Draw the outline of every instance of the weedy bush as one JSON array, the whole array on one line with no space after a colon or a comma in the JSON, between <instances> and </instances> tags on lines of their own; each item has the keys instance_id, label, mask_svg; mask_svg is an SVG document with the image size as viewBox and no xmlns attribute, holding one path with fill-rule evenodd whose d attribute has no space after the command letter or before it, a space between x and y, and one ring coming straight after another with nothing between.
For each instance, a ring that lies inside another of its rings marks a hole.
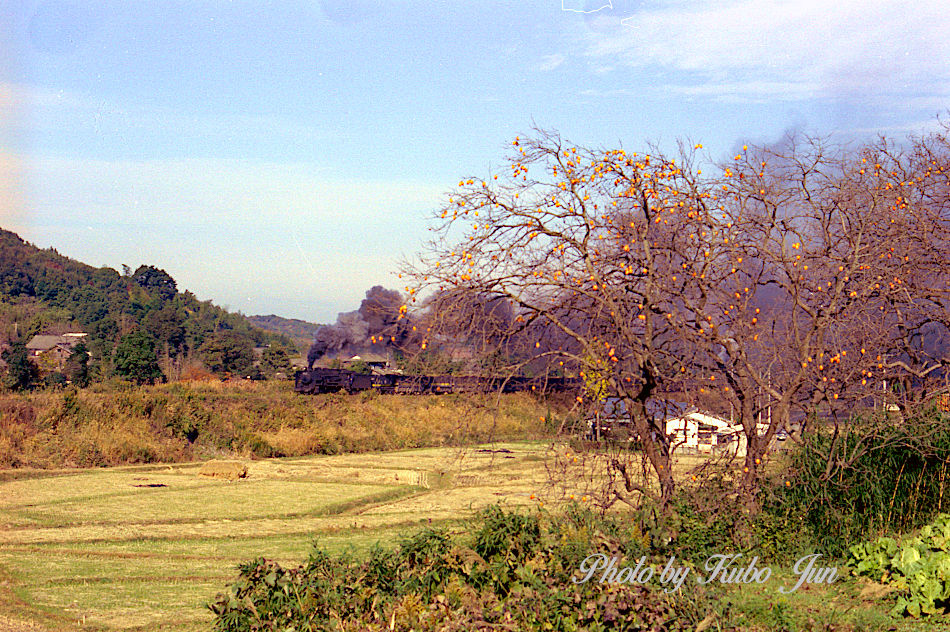
<instances>
[{"instance_id":1,"label":"weedy bush","mask_svg":"<svg viewBox=\"0 0 950 632\"><path fill-rule=\"evenodd\" d=\"M473 550L483 558L489 561L500 558L506 565L513 566L524 562L529 555L536 551L540 538L540 523L537 515L524 515L516 513L506 513L500 506L491 506L483 512L478 530L474 534Z\"/></svg>"},{"instance_id":2,"label":"weedy bush","mask_svg":"<svg viewBox=\"0 0 950 632\"><path fill-rule=\"evenodd\" d=\"M814 552L814 545L809 532L792 523L785 514L778 515L767 510L752 512L742 501L737 487L738 481L728 471L729 464L706 463L702 476L694 476L694 480L682 482L674 497L669 515L664 515L648 504L632 517L642 533L643 548L700 564L712 555L727 552L740 552L749 556L757 556L763 561L783 563L799 559L802 554Z\"/></svg>"},{"instance_id":3,"label":"weedy bush","mask_svg":"<svg viewBox=\"0 0 950 632\"><path fill-rule=\"evenodd\" d=\"M692 560L706 560L710 555L735 550L738 537L737 531L742 517L735 501L723 503L717 511L705 511L695 502L696 492L692 494L684 490L678 494L670 521L668 542L667 547L681 557Z\"/></svg>"},{"instance_id":4,"label":"weedy bush","mask_svg":"<svg viewBox=\"0 0 950 632\"><path fill-rule=\"evenodd\" d=\"M791 453L787 470L780 473L762 490L763 506L774 521L791 529L809 533L819 552L842 557L852 543L878 535L895 532L905 532L921 526L947 507L948 475L950 471L950 427L947 415L931 409L902 422L872 417L859 417L852 420L844 431L836 434L821 428L806 435L799 446Z\"/></svg>"},{"instance_id":5,"label":"weedy bush","mask_svg":"<svg viewBox=\"0 0 950 632\"><path fill-rule=\"evenodd\" d=\"M23 458L23 453L29 439L40 431L37 425L36 410L28 401L6 398L0 401L0 463L8 463L14 467L28 464Z\"/></svg>"},{"instance_id":6,"label":"weedy bush","mask_svg":"<svg viewBox=\"0 0 950 632\"><path fill-rule=\"evenodd\" d=\"M637 541L622 518L598 516L576 507L561 516L511 513L494 506L479 513L465 536L451 536L443 531L428 529L404 539L394 552L377 548L363 561L344 555L334 557L316 549L302 566L286 569L263 558L241 565L237 582L211 604L215 630L231 632L258 630L470 630L475 629L597 631L612 629L663 631L692 630L715 609L708 593L699 591L689 597L665 593L656 586L574 581L580 560L595 552L624 558L640 550L626 545Z\"/></svg>"}]
</instances>

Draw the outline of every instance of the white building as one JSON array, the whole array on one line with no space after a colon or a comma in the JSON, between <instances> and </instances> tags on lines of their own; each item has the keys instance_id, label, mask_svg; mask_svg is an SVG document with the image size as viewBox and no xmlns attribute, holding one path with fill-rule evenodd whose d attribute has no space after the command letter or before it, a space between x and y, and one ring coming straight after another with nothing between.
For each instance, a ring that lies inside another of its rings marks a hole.
<instances>
[{"instance_id":1,"label":"white building","mask_svg":"<svg viewBox=\"0 0 950 632\"><path fill-rule=\"evenodd\" d=\"M747 442L741 424L720 418L712 414L695 411L666 419L666 433L671 439L671 452L680 451L690 453L709 453L727 450L740 457L745 456L747 449ZM757 429L758 433L765 433L767 424L758 424Z\"/></svg>"}]
</instances>

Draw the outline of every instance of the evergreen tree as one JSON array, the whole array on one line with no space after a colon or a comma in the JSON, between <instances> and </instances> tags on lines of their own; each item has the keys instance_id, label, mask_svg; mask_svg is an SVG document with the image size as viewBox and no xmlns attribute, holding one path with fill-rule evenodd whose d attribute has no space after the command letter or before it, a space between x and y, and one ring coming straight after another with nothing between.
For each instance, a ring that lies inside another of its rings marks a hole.
<instances>
[{"instance_id":1,"label":"evergreen tree","mask_svg":"<svg viewBox=\"0 0 950 632\"><path fill-rule=\"evenodd\" d=\"M272 345L264 351L261 360L261 370L266 376L272 377L279 372L289 373L291 367L289 357L282 346Z\"/></svg>"},{"instance_id":2,"label":"evergreen tree","mask_svg":"<svg viewBox=\"0 0 950 632\"><path fill-rule=\"evenodd\" d=\"M79 387L86 387L89 383L89 354L86 346L84 342L80 342L73 349L64 366L64 374L72 383Z\"/></svg>"},{"instance_id":3,"label":"evergreen tree","mask_svg":"<svg viewBox=\"0 0 950 632\"><path fill-rule=\"evenodd\" d=\"M163 377L155 352L154 341L145 331L136 330L121 339L115 351L113 372L118 376L125 378L140 384L148 383L150 384Z\"/></svg>"},{"instance_id":4,"label":"evergreen tree","mask_svg":"<svg viewBox=\"0 0 950 632\"><path fill-rule=\"evenodd\" d=\"M4 386L12 390L20 391L29 389L38 375L36 369L29 359L24 341L20 340L4 351L0 356L7 363L8 369L4 381Z\"/></svg>"},{"instance_id":5,"label":"evergreen tree","mask_svg":"<svg viewBox=\"0 0 950 632\"><path fill-rule=\"evenodd\" d=\"M221 374L227 373L236 374L243 374L249 371L253 363L254 358L252 342L245 337L233 331L225 331L212 334L200 348L201 358L211 371Z\"/></svg>"},{"instance_id":6,"label":"evergreen tree","mask_svg":"<svg viewBox=\"0 0 950 632\"><path fill-rule=\"evenodd\" d=\"M177 294L177 285L173 278L164 270L148 265L141 265L132 275L132 280L149 292L159 294L163 300L172 300Z\"/></svg>"}]
</instances>

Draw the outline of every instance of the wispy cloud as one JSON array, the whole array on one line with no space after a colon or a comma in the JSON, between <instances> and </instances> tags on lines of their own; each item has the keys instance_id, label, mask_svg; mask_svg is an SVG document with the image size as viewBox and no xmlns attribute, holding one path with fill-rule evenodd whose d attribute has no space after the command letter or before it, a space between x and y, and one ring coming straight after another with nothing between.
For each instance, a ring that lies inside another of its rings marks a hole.
<instances>
[{"instance_id":1,"label":"wispy cloud","mask_svg":"<svg viewBox=\"0 0 950 632\"><path fill-rule=\"evenodd\" d=\"M589 14L598 12L604 9L613 9L611 0L596 0L586 3L582 0L562 0L562 10L572 12Z\"/></svg>"},{"instance_id":2,"label":"wispy cloud","mask_svg":"<svg viewBox=\"0 0 950 632\"><path fill-rule=\"evenodd\" d=\"M698 98L710 98L723 102L757 102L794 101L804 100L813 96L823 88L820 83L803 81L755 80L751 79L746 81L704 82L676 85L667 85L662 88L666 93Z\"/></svg>"},{"instance_id":3,"label":"wispy cloud","mask_svg":"<svg viewBox=\"0 0 950 632\"><path fill-rule=\"evenodd\" d=\"M911 91L918 85L950 77L946 60L950 58L950 15L942 1L846 0L830 3L820 0L735 0L730 2L699 0L676 0L644 9L622 20L623 28L585 34L586 52L598 66L608 63L630 67L674 70L688 75L698 94L751 98L792 96L796 98L817 97L877 91Z\"/></svg>"},{"instance_id":4,"label":"wispy cloud","mask_svg":"<svg viewBox=\"0 0 950 632\"><path fill-rule=\"evenodd\" d=\"M552 54L543 56L539 68L540 71L545 72L553 71L554 70L563 64L566 58L561 54Z\"/></svg>"}]
</instances>

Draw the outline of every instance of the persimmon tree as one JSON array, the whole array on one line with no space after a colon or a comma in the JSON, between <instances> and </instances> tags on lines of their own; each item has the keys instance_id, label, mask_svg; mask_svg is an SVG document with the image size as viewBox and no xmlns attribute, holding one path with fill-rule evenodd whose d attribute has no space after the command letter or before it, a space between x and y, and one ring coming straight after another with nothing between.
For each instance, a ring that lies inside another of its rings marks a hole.
<instances>
[{"instance_id":1,"label":"persimmon tree","mask_svg":"<svg viewBox=\"0 0 950 632\"><path fill-rule=\"evenodd\" d=\"M512 358L524 357L527 341L512 334L514 314L511 303L499 297L467 292L457 288L446 288L432 295L426 302L424 314L419 320L429 338L434 335L435 346L452 356L464 358L469 371L483 371L491 374L504 373ZM423 342L430 347L430 340Z\"/></svg>"},{"instance_id":2,"label":"persimmon tree","mask_svg":"<svg viewBox=\"0 0 950 632\"><path fill-rule=\"evenodd\" d=\"M894 403L904 411L947 391L947 368L950 364L950 138L950 125L944 124L941 131L913 138L907 147L881 140L867 157L874 160L875 171L888 174L881 186L892 193L893 203L904 218L905 229L911 238L903 254L911 264L900 282L900 300L891 301L890 346L882 363L883 378L901 387L893 391ZM891 257L899 258L900 252L888 250Z\"/></svg>"},{"instance_id":3,"label":"persimmon tree","mask_svg":"<svg viewBox=\"0 0 950 632\"><path fill-rule=\"evenodd\" d=\"M435 291L463 302L473 297L509 306L511 318L493 318L492 339L503 345L519 340L510 368L562 369L581 376L595 372L609 396L621 399L645 458L659 482L658 501L666 506L674 490L670 449L662 418L650 413L649 405L660 382L670 386L687 374L682 357L690 355L670 329L670 295L666 286L680 255L670 251L676 228L661 216L671 190L682 196L704 196L695 186L688 167L658 155L584 149L564 142L557 134L538 131L536 139L515 139L512 160L502 173L459 181L458 190L436 214L435 236L420 265L411 271L419 285L413 292ZM608 469L618 484L611 488L612 497L636 505L640 494L655 494L636 477L629 451L610 456ZM441 310L451 312L451 305L442 301Z\"/></svg>"},{"instance_id":4,"label":"persimmon tree","mask_svg":"<svg viewBox=\"0 0 950 632\"><path fill-rule=\"evenodd\" d=\"M883 382L898 373L910 375L901 347L915 346L908 319L945 320L946 310L932 291L908 281L916 276L947 286L946 248L934 242L944 227L934 206L911 203L908 188L922 183L911 176L912 166L897 170L894 153L885 160L887 144L851 151L814 138L788 138L779 148L744 148L707 183L708 230L703 257L684 264L684 284L676 290L683 300L674 320L680 333L703 361L693 369L707 388L716 388L738 414L747 443L742 487L748 500L754 499L765 453L777 429L791 428L792 417L805 421L822 417L840 428L855 410L865 406ZM918 375L943 365L933 362Z\"/></svg>"},{"instance_id":5,"label":"persimmon tree","mask_svg":"<svg viewBox=\"0 0 950 632\"><path fill-rule=\"evenodd\" d=\"M672 446L657 404L674 396L687 404L705 396L734 411L748 446L741 465L740 489L752 511L768 447L778 430L809 419L830 420L837 431L855 410L868 406L884 381L903 380L908 391L926 376L936 377L947 367L948 295L948 153L946 134L914 139L901 146L882 141L853 149L810 138L790 138L780 146L744 149L723 165L698 164L698 146L681 145L673 158L656 151L593 150L571 145L554 133L539 131L531 139L515 139L509 166L485 178L465 178L434 217L433 238L418 265L408 271L416 280L413 296L436 292L443 316L425 329L432 340L464 331L505 351L509 369L562 370L590 379L628 417L645 465L654 473L655 486L637 478L634 452L617 448L606 454L608 499L637 504L642 496L654 496L665 509L673 497ZM492 308L479 317L472 302Z\"/></svg>"}]
</instances>

